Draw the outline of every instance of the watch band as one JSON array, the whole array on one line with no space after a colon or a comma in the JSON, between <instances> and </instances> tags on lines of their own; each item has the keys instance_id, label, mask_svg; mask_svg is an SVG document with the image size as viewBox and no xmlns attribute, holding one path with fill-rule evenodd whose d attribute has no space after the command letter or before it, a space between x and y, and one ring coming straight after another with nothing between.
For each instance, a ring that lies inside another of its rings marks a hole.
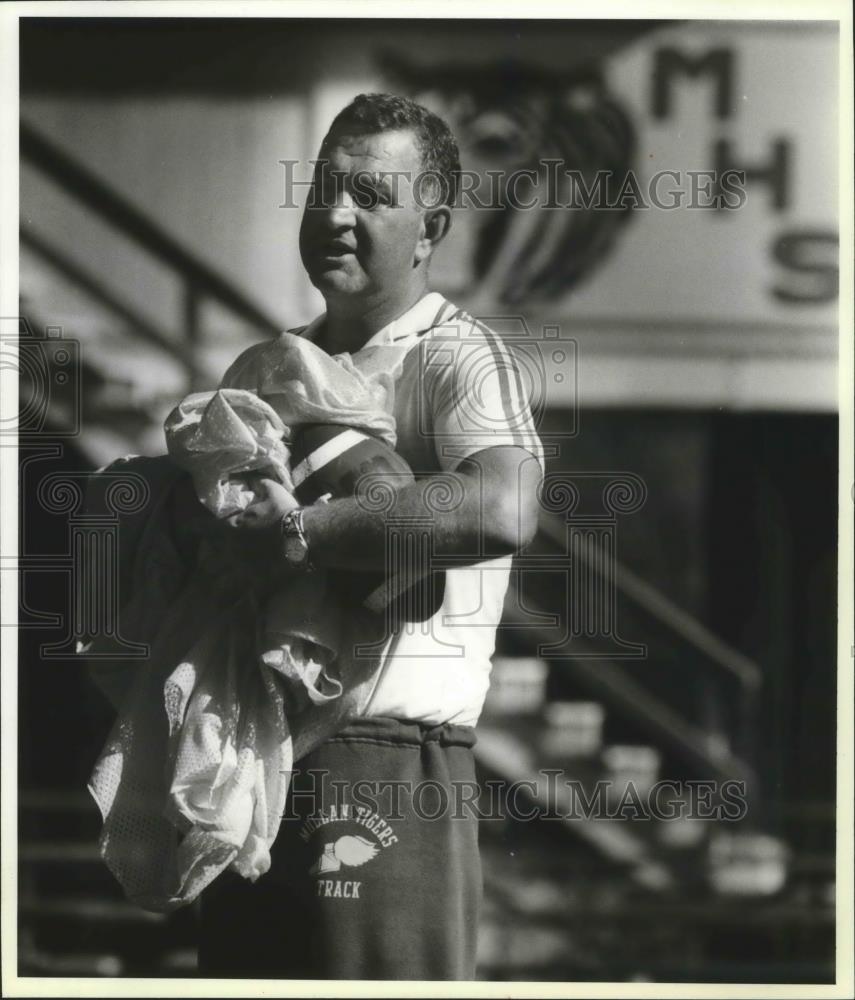
<instances>
[{"instance_id":1,"label":"watch band","mask_svg":"<svg viewBox=\"0 0 855 1000\"><path fill-rule=\"evenodd\" d=\"M280 522L280 531L283 542L285 558L291 566L302 569L307 572L312 572L315 568L309 557L308 545L303 527L303 508L296 508L284 514Z\"/></svg>"}]
</instances>

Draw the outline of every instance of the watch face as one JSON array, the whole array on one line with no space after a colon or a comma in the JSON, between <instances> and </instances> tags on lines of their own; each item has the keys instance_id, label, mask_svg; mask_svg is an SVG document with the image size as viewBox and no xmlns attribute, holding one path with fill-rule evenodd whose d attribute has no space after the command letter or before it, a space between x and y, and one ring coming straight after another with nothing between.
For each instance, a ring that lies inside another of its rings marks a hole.
<instances>
[{"instance_id":1,"label":"watch face","mask_svg":"<svg viewBox=\"0 0 855 1000\"><path fill-rule=\"evenodd\" d=\"M294 564L301 564L306 560L308 553L305 545L296 533L289 533L286 540L286 557L288 561Z\"/></svg>"},{"instance_id":2,"label":"watch face","mask_svg":"<svg viewBox=\"0 0 855 1000\"><path fill-rule=\"evenodd\" d=\"M285 555L288 562L294 565L299 565L305 562L308 556L308 551L299 529L293 517L288 517L284 523L285 541Z\"/></svg>"}]
</instances>

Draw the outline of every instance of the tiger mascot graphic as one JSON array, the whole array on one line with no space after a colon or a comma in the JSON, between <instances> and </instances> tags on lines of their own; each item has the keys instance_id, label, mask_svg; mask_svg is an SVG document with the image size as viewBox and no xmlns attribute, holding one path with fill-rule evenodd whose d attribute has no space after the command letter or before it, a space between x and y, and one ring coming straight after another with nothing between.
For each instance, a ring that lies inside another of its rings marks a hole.
<instances>
[{"instance_id":1,"label":"tiger mascot graphic","mask_svg":"<svg viewBox=\"0 0 855 1000\"><path fill-rule=\"evenodd\" d=\"M431 108L446 119L458 137L463 167L481 175L476 193L482 208L466 207L462 224L468 231L466 253L470 299L507 305L553 300L563 296L595 272L612 247L632 213L632 199L620 198L624 182L631 173L636 147L635 132L627 115L597 72L559 75L512 63L486 67L447 65L419 67L402 61L399 56L380 54L379 63L389 85ZM597 186L598 176L607 180L606 209Z\"/></svg>"}]
</instances>

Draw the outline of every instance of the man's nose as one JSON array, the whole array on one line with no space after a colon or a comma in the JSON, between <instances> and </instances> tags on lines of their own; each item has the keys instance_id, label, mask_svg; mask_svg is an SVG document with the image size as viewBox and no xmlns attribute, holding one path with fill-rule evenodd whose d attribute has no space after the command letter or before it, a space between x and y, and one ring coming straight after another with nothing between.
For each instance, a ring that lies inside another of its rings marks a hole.
<instances>
[{"instance_id":1,"label":"man's nose","mask_svg":"<svg viewBox=\"0 0 855 1000\"><path fill-rule=\"evenodd\" d=\"M338 229L352 227L355 223L355 215L353 197L347 190L339 190L333 197L328 207L326 215L327 221L331 228Z\"/></svg>"}]
</instances>

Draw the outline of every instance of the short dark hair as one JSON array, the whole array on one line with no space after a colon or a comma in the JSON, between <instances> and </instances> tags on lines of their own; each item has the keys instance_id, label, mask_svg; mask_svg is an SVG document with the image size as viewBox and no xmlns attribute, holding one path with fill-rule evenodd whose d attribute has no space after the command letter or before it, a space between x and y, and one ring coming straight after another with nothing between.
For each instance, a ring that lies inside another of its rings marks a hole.
<instances>
[{"instance_id":1,"label":"short dark hair","mask_svg":"<svg viewBox=\"0 0 855 1000\"><path fill-rule=\"evenodd\" d=\"M386 131L407 130L414 134L421 155L423 171L435 178L439 193L438 204L453 205L456 200L461 169L457 142L448 124L441 118L423 106L404 96L380 93L360 94L348 105L338 113L331 124L322 146L328 146L330 139L336 134L375 134Z\"/></svg>"}]
</instances>

